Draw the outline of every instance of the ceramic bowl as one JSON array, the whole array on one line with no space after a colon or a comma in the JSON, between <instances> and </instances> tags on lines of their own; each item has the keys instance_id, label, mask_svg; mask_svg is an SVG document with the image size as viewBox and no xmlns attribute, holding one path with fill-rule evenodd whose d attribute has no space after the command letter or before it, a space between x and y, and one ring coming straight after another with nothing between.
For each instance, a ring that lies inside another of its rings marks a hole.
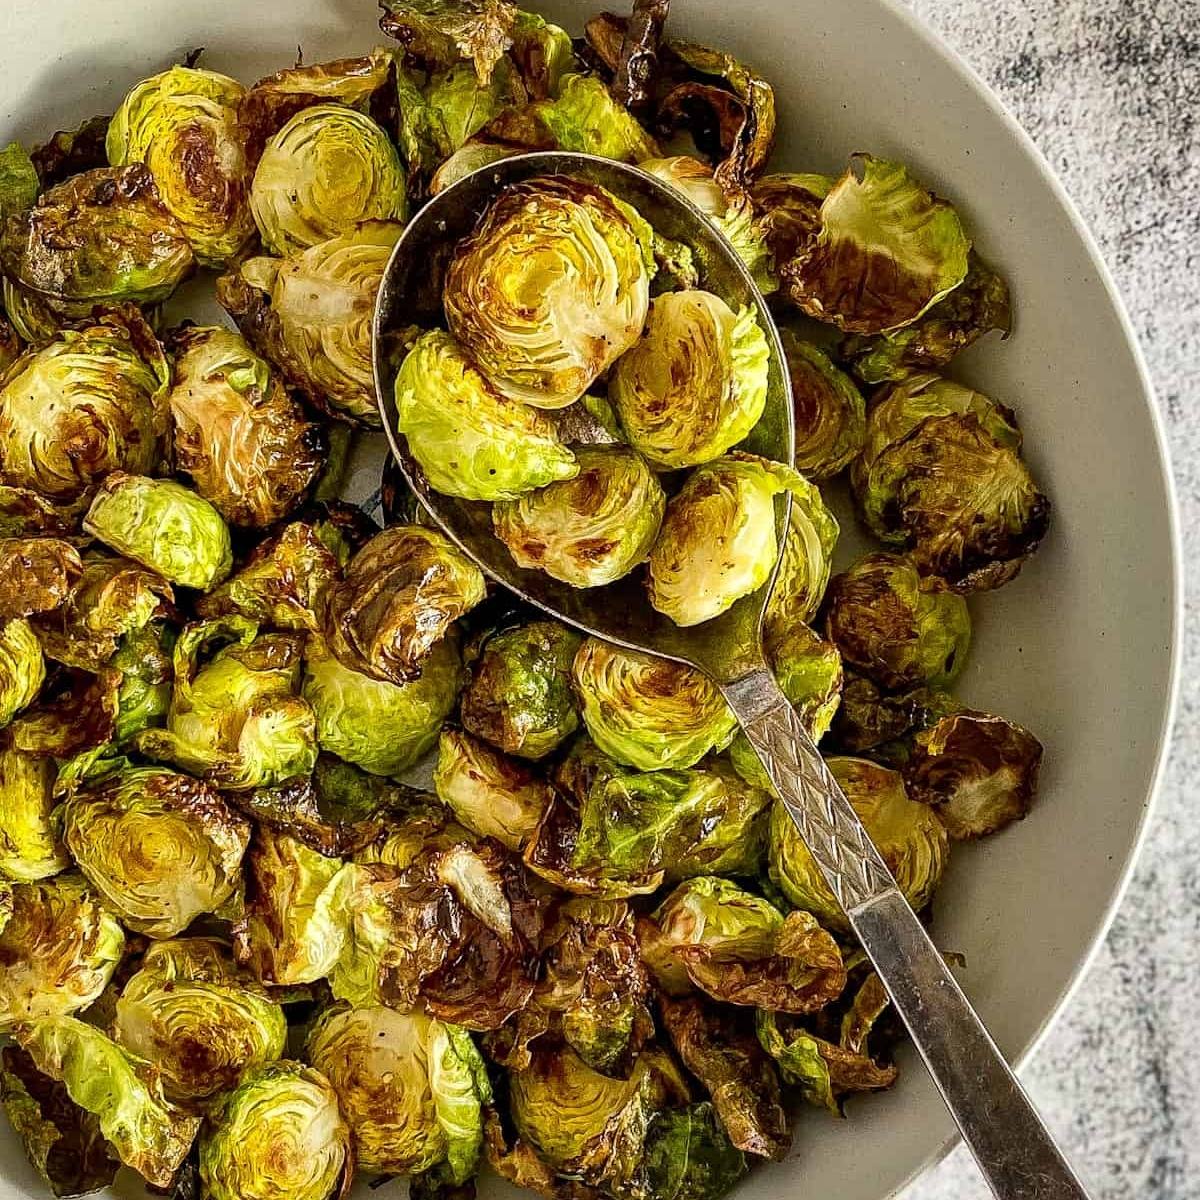
<instances>
[{"instance_id":1,"label":"ceramic bowl","mask_svg":"<svg viewBox=\"0 0 1200 1200\"><path fill-rule=\"evenodd\" d=\"M1041 736L1047 748L1040 797L1028 820L977 846L956 846L936 909L939 944L967 956L963 985L1010 1059L1024 1061L1067 998L1104 930L1129 872L1161 766L1176 667L1179 555L1163 437L1143 363L1109 276L1076 212L1029 139L975 75L902 8L884 0L676 0L673 29L751 60L776 88L781 123L776 168L838 172L853 150L900 158L957 206L985 257L1003 269L1012 284L1017 322L1011 340L990 339L963 355L952 373L1015 408L1024 427L1028 460L1055 503L1052 533L1016 582L972 601L977 640L961 690L968 702L1020 721ZM0 115L3 138L39 139L114 107L130 84L205 46L204 64L250 82L293 61L298 45L309 62L364 51L380 40L370 0L124 0L99 5L89 0L7 0L0 9ZM952 1126L918 1062L909 1054L894 1092L852 1102L845 1122L814 1110L802 1117L791 1161L755 1172L739 1191L740 1200L795 1196L882 1200L947 1147ZM0 1140L0 1199L44 1195L7 1128ZM575 30L600 1L530 0L530 5Z\"/></svg>"}]
</instances>

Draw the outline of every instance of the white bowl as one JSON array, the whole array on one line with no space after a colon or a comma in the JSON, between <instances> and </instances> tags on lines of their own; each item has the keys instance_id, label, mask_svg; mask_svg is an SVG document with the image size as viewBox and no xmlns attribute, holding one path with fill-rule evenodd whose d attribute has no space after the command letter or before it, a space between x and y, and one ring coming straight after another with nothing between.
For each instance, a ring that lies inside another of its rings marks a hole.
<instances>
[{"instance_id":1,"label":"white bowl","mask_svg":"<svg viewBox=\"0 0 1200 1200\"><path fill-rule=\"evenodd\" d=\"M752 60L776 88L782 129L775 161L781 169L836 171L856 149L902 159L957 205L983 252L1012 282L1018 325L1011 341L989 340L963 356L954 373L1016 408L1025 431L1028 458L1056 505L1051 535L1016 583L972 601L977 641L962 691L971 703L1019 720L1038 733L1047 748L1041 795L1028 821L979 846L957 847L937 908L937 939L968 957L964 986L1010 1059L1023 1060L1067 997L1107 924L1126 879L1161 767L1176 675L1179 553L1163 435L1142 361L1108 274L1076 212L1028 139L979 80L932 35L888 0L677 0L672 29ZM379 40L369 0L124 0L100 5L90 0L5 0L0 17L0 85L5 136L33 140L113 108L129 85L202 45L205 64L249 82L292 62L299 45L308 62L363 51ZM756 1172L738 1193L745 1200L795 1195L881 1200L946 1148L952 1128L927 1078L913 1058L894 1092L853 1103L844 1123L813 1110L799 1124L793 1161ZM8 1130L0 1147L0 1198L44 1195ZM526 0L573 29L602 2Z\"/></svg>"}]
</instances>

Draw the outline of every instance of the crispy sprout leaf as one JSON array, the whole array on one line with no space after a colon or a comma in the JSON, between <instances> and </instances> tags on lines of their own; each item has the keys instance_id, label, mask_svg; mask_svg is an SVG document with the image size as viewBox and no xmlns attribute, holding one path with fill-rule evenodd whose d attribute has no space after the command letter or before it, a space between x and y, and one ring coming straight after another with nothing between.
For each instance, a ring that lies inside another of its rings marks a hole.
<instances>
[{"instance_id":1,"label":"crispy sprout leaf","mask_svg":"<svg viewBox=\"0 0 1200 1200\"><path fill-rule=\"evenodd\" d=\"M712 1104L703 1102L690 1105L686 1108L657 1113L651 1120L646 1139L646 1172L652 1195L663 1200L717 1200L726 1195L749 1169L744 1154L732 1144Z\"/></svg>"},{"instance_id":2,"label":"crispy sprout leaf","mask_svg":"<svg viewBox=\"0 0 1200 1200\"><path fill-rule=\"evenodd\" d=\"M80 173L107 166L108 162L105 141L110 120L109 116L97 116L89 119L73 130L58 131L45 143L34 148L31 157L43 189L49 189Z\"/></svg>"},{"instance_id":3,"label":"crispy sprout leaf","mask_svg":"<svg viewBox=\"0 0 1200 1200\"><path fill-rule=\"evenodd\" d=\"M13 141L0 150L0 218L5 220L14 215L19 215L33 206L37 199L40 188L40 182L35 165L29 154L20 143Z\"/></svg>"},{"instance_id":4,"label":"crispy sprout leaf","mask_svg":"<svg viewBox=\"0 0 1200 1200\"><path fill-rule=\"evenodd\" d=\"M385 13L379 22L383 32L399 41L405 55L428 69L444 68L462 59L472 61L480 84L487 84L497 64L512 44L513 31L519 15L515 6L505 0L380 0Z\"/></svg>"}]
</instances>

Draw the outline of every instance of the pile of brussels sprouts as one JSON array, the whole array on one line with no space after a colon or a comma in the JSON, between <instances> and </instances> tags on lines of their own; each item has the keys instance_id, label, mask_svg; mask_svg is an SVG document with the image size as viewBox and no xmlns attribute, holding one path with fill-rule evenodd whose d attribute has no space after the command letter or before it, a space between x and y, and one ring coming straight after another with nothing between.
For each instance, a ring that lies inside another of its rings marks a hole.
<instances>
[{"instance_id":1,"label":"pile of brussels sprouts","mask_svg":"<svg viewBox=\"0 0 1200 1200\"><path fill-rule=\"evenodd\" d=\"M665 0L592 20L581 40L504 0L387 0L381 26L394 41L361 58L284 70L249 88L189 61L135 85L113 115L0 156L0 801L0 1094L31 1161L58 1197L105 1188L123 1164L179 1200L326 1200L363 1175L411 1177L416 1197L464 1193L484 1161L509 1180L562 1200L713 1200L759 1160L785 1157L797 1106L839 1111L847 1095L891 1086L896 1032L885 995L716 687L688 667L623 651L517 607L391 489L387 530L338 499L351 446L379 426L369 339L375 292L409 209L469 171L523 148L563 148L638 163L687 195L728 236L778 309L796 398L796 472L737 450L764 408L768 341L754 317L704 290L702 264L600 188L540 180L504 192L444 265L445 327L408 331L398 343L400 428L433 487L492 504L495 528L518 562L587 588L644 570L649 602L682 624L704 622L781 568L764 629L772 666L913 905L928 911L953 842L998 831L1030 808L1042 749L1031 733L951 697L971 639L966 595L1007 583L1044 533L1049 508L1021 458L1021 433L1009 408L939 373L964 346L1009 322L1005 283L975 255L956 213L899 165L859 154L842 177L765 173L776 121L770 84L725 53L664 37ZM829 581L838 526L820 490L846 472L864 522L885 546ZM238 329L181 323L176 288L203 267ZM605 437L573 444L565 409L582 410ZM792 524L776 550L773 495L792 493ZM433 750L432 791L410 785Z\"/></svg>"}]
</instances>

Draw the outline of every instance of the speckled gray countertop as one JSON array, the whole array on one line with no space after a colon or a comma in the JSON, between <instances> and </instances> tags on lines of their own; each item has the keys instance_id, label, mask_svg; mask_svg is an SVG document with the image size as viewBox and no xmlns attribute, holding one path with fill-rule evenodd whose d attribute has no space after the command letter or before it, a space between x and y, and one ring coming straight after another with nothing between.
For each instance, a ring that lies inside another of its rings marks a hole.
<instances>
[{"instance_id":1,"label":"speckled gray countertop","mask_svg":"<svg viewBox=\"0 0 1200 1200\"><path fill-rule=\"evenodd\" d=\"M1075 997L1022 1077L1053 1130L1061 1138L1097 1200L1193 1200L1200 1195L1200 1095L1196 1067L1200 1020L1200 733L1195 717L1200 709L1200 601L1192 592L1191 564L1200 563L1200 5L1189 0L910 0L911 7L942 34L997 91L1047 156L1099 241L1140 336L1167 424L1180 503L1188 592L1181 699L1169 770L1143 855L1106 943ZM983 1200L989 1193L962 1147L904 1192L902 1200Z\"/></svg>"}]
</instances>

